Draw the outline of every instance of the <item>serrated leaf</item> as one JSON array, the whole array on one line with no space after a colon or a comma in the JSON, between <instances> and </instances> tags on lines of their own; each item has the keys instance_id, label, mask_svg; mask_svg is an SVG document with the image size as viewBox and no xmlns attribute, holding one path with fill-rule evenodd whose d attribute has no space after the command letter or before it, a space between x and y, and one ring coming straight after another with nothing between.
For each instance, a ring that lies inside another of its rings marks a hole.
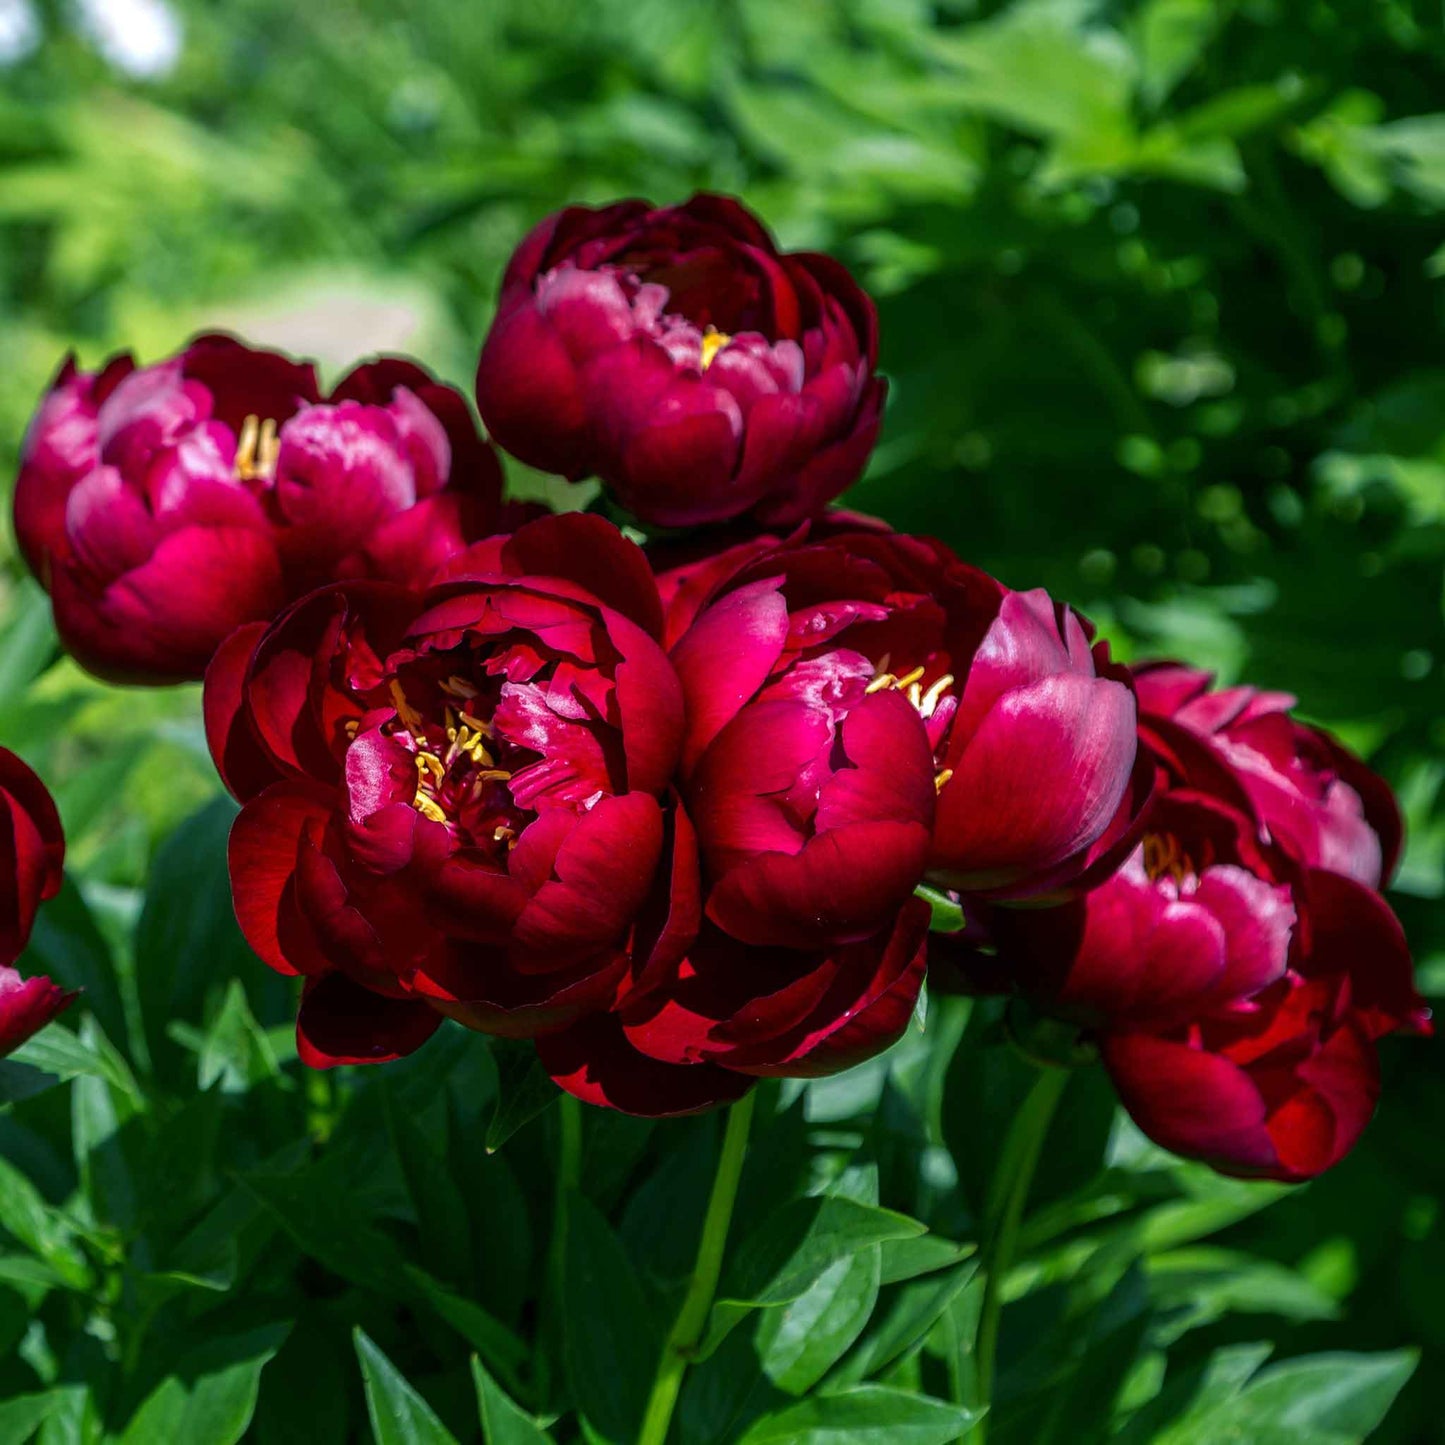
<instances>
[{"instance_id":1,"label":"serrated leaf","mask_svg":"<svg viewBox=\"0 0 1445 1445\"><path fill-rule=\"evenodd\" d=\"M880 1386L866 1385L843 1391L815 1395L779 1412L772 1413L755 1422L741 1438L738 1445L949 1445L960 1438L978 1418L977 1413L934 1398Z\"/></svg>"},{"instance_id":2,"label":"serrated leaf","mask_svg":"<svg viewBox=\"0 0 1445 1445\"><path fill-rule=\"evenodd\" d=\"M484 1445L553 1445L552 1437L510 1399L490 1375L477 1357L472 1358L472 1371L478 1402Z\"/></svg>"},{"instance_id":3,"label":"serrated leaf","mask_svg":"<svg viewBox=\"0 0 1445 1445\"><path fill-rule=\"evenodd\" d=\"M355 1345L362 1372L369 1416L377 1445L457 1445L455 1438L445 1427L428 1404L361 1329L354 1330Z\"/></svg>"}]
</instances>

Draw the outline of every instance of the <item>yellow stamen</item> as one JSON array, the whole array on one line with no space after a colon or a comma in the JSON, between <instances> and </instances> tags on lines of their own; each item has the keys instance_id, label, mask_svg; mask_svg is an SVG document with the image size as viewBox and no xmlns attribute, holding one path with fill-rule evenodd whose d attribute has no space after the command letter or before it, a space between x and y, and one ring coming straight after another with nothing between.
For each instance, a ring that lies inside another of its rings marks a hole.
<instances>
[{"instance_id":1,"label":"yellow stamen","mask_svg":"<svg viewBox=\"0 0 1445 1445\"><path fill-rule=\"evenodd\" d=\"M925 674L926 669L921 665L906 674L894 680L894 686L901 690L906 690L920 681Z\"/></svg>"},{"instance_id":2,"label":"yellow stamen","mask_svg":"<svg viewBox=\"0 0 1445 1445\"><path fill-rule=\"evenodd\" d=\"M935 786L936 792L941 792L954 775L954 770L950 768L946 768L937 773L935 777Z\"/></svg>"},{"instance_id":3,"label":"yellow stamen","mask_svg":"<svg viewBox=\"0 0 1445 1445\"><path fill-rule=\"evenodd\" d=\"M917 681L908 686L906 693L909 702L915 709L921 711L922 701L921 687Z\"/></svg>"},{"instance_id":4,"label":"yellow stamen","mask_svg":"<svg viewBox=\"0 0 1445 1445\"><path fill-rule=\"evenodd\" d=\"M932 717L943 696L954 683L955 679L952 674L945 674L932 684L918 705L918 710L925 719Z\"/></svg>"},{"instance_id":5,"label":"yellow stamen","mask_svg":"<svg viewBox=\"0 0 1445 1445\"><path fill-rule=\"evenodd\" d=\"M505 826L497 826L492 837L495 842L506 842L509 847L515 846L517 836L514 830Z\"/></svg>"},{"instance_id":6,"label":"yellow stamen","mask_svg":"<svg viewBox=\"0 0 1445 1445\"><path fill-rule=\"evenodd\" d=\"M460 713L461 721L471 728L476 735L481 736L491 735L491 725L476 718L466 711Z\"/></svg>"},{"instance_id":7,"label":"yellow stamen","mask_svg":"<svg viewBox=\"0 0 1445 1445\"><path fill-rule=\"evenodd\" d=\"M475 774L475 781L479 784L491 781L508 781L513 776L510 771L492 767L488 767Z\"/></svg>"},{"instance_id":8,"label":"yellow stamen","mask_svg":"<svg viewBox=\"0 0 1445 1445\"><path fill-rule=\"evenodd\" d=\"M244 419L238 439L234 467L236 476L243 481L268 478L273 474L280 447L277 423L272 419L262 420L252 413Z\"/></svg>"},{"instance_id":9,"label":"yellow stamen","mask_svg":"<svg viewBox=\"0 0 1445 1445\"><path fill-rule=\"evenodd\" d=\"M885 690L891 689L896 681L891 674L884 673L877 676L865 687L865 695L870 695Z\"/></svg>"},{"instance_id":10,"label":"yellow stamen","mask_svg":"<svg viewBox=\"0 0 1445 1445\"><path fill-rule=\"evenodd\" d=\"M719 352L731 342L732 337L728 334L719 331L709 324L705 329L701 341L701 369L705 372L711 365Z\"/></svg>"},{"instance_id":11,"label":"yellow stamen","mask_svg":"<svg viewBox=\"0 0 1445 1445\"><path fill-rule=\"evenodd\" d=\"M393 678L389 683L389 689L398 716L411 734L420 741L424 741L423 722L419 713L409 704L398 680Z\"/></svg>"},{"instance_id":12,"label":"yellow stamen","mask_svg":"<svg viewBox=\"0 0 1445 1445\"><path fill-rule=\"evenodd\" d=\"M413 800L413 806L424 816L436 822L444 823L448 821L446 814L437 802L419 790Z\"/></svg>"},{"instance_id":13,"label":"yellow stamen","mask_svg":"<svg viewBox=\"0 0 1445 1445\"><path fill-rule=\"evenodd\" d=\"M477 696L478 691L471 683L457 675L451 675L440 685L442 690L453 696L468 699Z\"/></svg>"},{"instance_id":14,"label":"yellow stamen","mask_svg":"<svg viewBox=\"0 0 1445 1445\"><path fill-rule=\"evenodd\" d=\"M414 758L419 773L429 774L439 785L445 777L445 768L440 758L428 751L419 751Z\"/></svg>"}]
</instances>

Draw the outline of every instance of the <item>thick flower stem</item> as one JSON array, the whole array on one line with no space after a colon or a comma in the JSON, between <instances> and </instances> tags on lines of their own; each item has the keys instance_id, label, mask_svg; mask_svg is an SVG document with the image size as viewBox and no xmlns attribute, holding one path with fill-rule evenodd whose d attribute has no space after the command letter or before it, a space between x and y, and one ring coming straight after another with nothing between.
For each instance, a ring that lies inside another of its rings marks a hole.
<instances>
[{"instance_id":1,"label":"thick flower stem","mask_svg":"<svg viewBox=\"0 0 1445 1445\"><path fill-rule=\"evenodd\" d=\"M714 1182L705 1217L696 1262L682 1306L663 1349L638 1438L638 1445L665 1445L686 1369L702 1340L722 1268L725 1247L744 1162L754 1105L754 1092L750 1092L729 1108L725 1133Z\"/></svg>"},{"instance_id":2,"label":"thick flower stem","mask_svg":"<svg viewBox=\"0 0 1445 1445\"><path fill-rule=\"evenodd\" d=\"M985 1445L988 1420L986 1412L991 1404L1004 1285L1012 1263L1025 1206L1042 1146L1070 1073L1066 1068L1047 1066L1040 1073L1008 1131L990 1191L981 1257L985 1285L973 1350L973 1407L982 1413L967 1437L970 1445Z\"/></svg>"}]
</instances>

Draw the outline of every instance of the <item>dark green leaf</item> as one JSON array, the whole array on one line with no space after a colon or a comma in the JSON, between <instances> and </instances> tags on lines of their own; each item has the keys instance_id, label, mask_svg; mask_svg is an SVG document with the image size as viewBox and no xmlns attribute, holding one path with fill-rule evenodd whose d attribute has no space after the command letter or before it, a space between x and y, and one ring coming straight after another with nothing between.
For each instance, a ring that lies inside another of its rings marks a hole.
<instances>
[{"instance_id":1,"label":"dark green leaf","mask_svg":"<svg viewBox=\"0 0 1445 1445\"><path fill-rule=\"evenodd\" d=\"M376 1445L456 1445L455 1437L445 1428L431 1408L359 1327L353 1336L362 1371L368 1408Z\"/></svg>"},{"instance_id":2,"label":"dark green leaf","mask_svg":"<svg viewBox=\"0 0 1445 1445\"><path fill-rule=\"evenodd\" d=\"M666 1324L647 1303L626 1253L608 1223L584 1197L575 1194L569 1202L563 1293L563 1323L568 1378L575 1401L593 1436L612 1445L633 1445L660 1353Z\"/></svg>"},{"instance_id":3,"label":"dark green leaf","mask_svg":"<svg viewBox=\"0 0 1445 1445\"><path fill-rule=\"evenodd\" d=\"M552 1445L552 1437L516 1406L475 1356L471 1364L478 1401L484 1445Z\"/></svg>"},{"instance_id":4,"label":"dark green leaf","mask_svg":"<svg viewBox=\"0 0 1445 1445\"><path fill-rule=\"evenodd\" d=\"M959 1439L977 1417L973 1412L936 1399L880 1386L866 1385L839 1392L816 1395L755 1422L742 1437L738 1445L946 1445Z\"/></svg>"},{"instance_id":5,"label":"dark green leaf","mask_svg":"<svg viewBox=\"0 0 1445 1445\"><path fill-rule=\"evenodd\" d=\"M560 1091L540 1063L532 1045L504 1039L492 1039L490 1045L498 1070L499 1092L496 1110L487 1128L486 1147L489 1152L497 1151L522 1127L555 1102Z\"/></svg>"}]
</instances>

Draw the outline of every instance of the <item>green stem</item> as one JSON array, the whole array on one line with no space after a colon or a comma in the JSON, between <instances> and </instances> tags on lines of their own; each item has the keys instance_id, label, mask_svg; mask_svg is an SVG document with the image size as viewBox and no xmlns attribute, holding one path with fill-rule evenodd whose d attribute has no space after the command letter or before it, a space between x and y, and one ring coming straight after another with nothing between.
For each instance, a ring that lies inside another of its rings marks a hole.
<instances>
[{"instance_id":1,"label":"green stem","mask_svg":"<svg viewBox=\"0 0 1445 1445\"><path fill-rule=\"evenodd\" d=\"M725 1134L704 1222L696 1262L683 1303L662 1352L638 1439L638 1445L665 1445L686 1369L702 1340L722 1268L725 1247L744 1162L756 1092L751 1091L729 1108Z\"/></svg>"},{"instance_id":2,"label":"green stem","mask_svg":"<svg viewBox=\"0 0 1445 1445\"><path fill-rule=\"evenodd\" d=\"M1046 1066L1035 1081L1006 1137L988 1202L981 1259L985 1283L973 1353L974 1407L982 1412L967 1437L971 1445L985 1445L988 1411L992 1398L1004 1282L1012 1265L1025 1206L1042 1147L1070 1070Z\"/></svg>"},{"instance_id":3,"label":"green stem","mask_svg":"<svg viewBox=\"0 0 1445 1445\"><path fill-rule=\"evenodd\" d=\"M550 1256L550 1273L552 1288L559 1298L566 1243L570 1196L580 1188L582 1137L582 1105L574 1095L563 1092L558 1101L558 1120L559 1128L558 1165L554 1196L554 1209Z\"/></svg>"}]
</instances>

